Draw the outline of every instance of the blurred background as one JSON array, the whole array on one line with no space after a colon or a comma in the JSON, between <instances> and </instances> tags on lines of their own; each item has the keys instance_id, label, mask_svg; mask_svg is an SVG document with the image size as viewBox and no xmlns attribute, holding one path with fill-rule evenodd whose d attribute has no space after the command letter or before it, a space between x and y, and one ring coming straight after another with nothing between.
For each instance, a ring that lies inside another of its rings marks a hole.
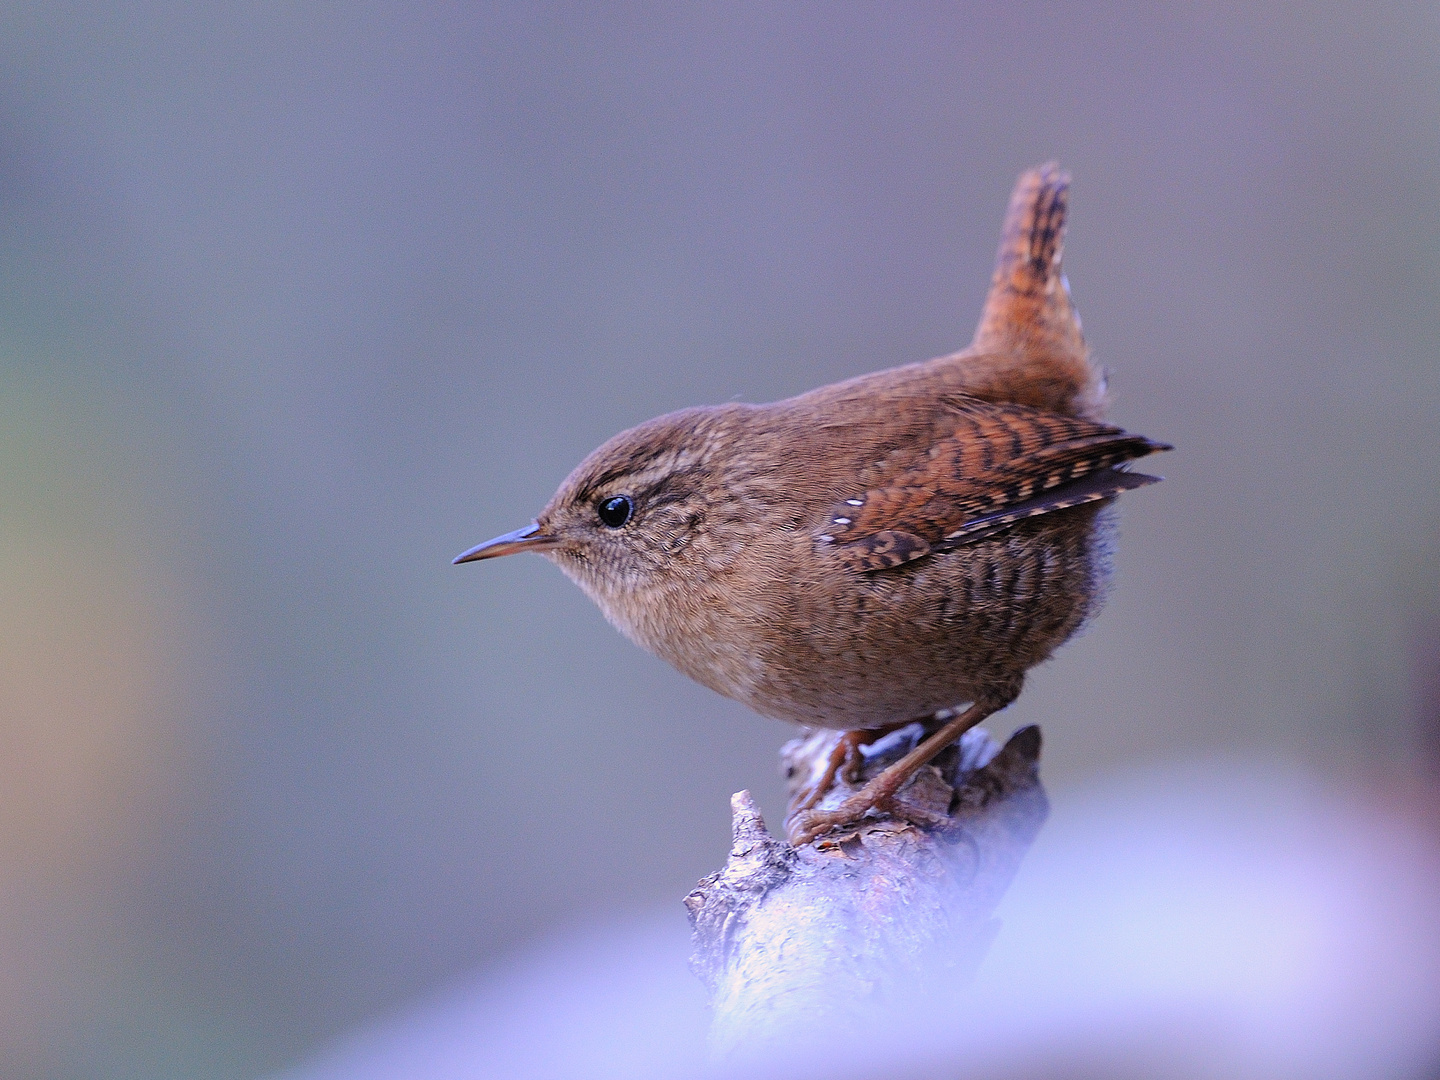
<instances>
[{"instance_id":1,"label":"blurred background","mask_svg":"<svg viewBox=\"0 0 1440 1080\"><path fill-rule=\"evenodd\" d=\"M617 430L685 404L778 398L857 373L955 350L971 338L1010 185L1020 169L1056 157L1075 174L1066 267L1095 355L1111 370L1115 422L1179 447L1158 466L1169 482L1124 499L1116 590L1097 624L1041 670L992 730L1042 723L1059 834L1074 790L1124 768L1236 755L1342 776L1433 777L1440 760L1440 274L1440 16L1433 4L1257 5L953 4L100 4L12 1L0 7L0 1074L17 1079L256 1077L555 932L678 901L728 850L730 792L749 786L774 821L783 806L775 752L791 731L699 688L623 640L555 569L536 557L454 569L457 551L528 522L580 457Z\"/></svg>"}]
</instances>

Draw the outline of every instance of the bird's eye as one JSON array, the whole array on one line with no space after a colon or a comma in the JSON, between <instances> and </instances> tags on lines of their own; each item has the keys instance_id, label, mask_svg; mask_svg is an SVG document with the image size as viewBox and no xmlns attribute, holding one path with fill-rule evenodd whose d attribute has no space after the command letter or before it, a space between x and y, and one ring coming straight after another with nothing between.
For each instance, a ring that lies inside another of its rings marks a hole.
<instances>
[{"instance_id":1,"label":"bird's eye","mask_svg":"<svg viewBox=\"0 0 1440 1080\"><path fill-rule=\"evenodd\" d=\"M633 515L633 502L629 497L621 495L609 498L601 501L597 507L597 512L602 523L611 528L619 528L625 525Z\"/></svg>"}]
</instances>

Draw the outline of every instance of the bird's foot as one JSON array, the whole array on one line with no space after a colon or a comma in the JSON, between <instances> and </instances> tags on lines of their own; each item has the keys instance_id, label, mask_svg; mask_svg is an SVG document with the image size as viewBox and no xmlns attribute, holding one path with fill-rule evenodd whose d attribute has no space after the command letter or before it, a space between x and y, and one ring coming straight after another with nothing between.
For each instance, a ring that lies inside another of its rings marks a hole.
<instances>
[{"instance_id":1,"label":"bird's foot","mask_svg":"<svg viewBox=\"0 0 1440 1080\"><path fill-rule=\"evenodd\" d=\"M1018 691L1018 687L1004 694L977 701L964 711L950 719L906 755L883 770L858 791L832 809L822 810L813 809L819 797L810 792L797 802L787 818L786 831L792 846L801 847L834 828L857 824L873 812L889 815L923 827L943 826L949 819L947 815L896 797L922 768L965 732L1008 703ZM838 744L826 772L826 785L832 783L840 760Z\"/></svg>"},{"instance_id":2,"label":"bird's foot","mask_svg":"<svg viewBox=\"0 0 1440 1080\"><path fill-rule=\"evenodd\" d=\"M874 811L880 815L925 829L940 828L951 823L948 815L921 807L900 798L891 797L870 801L863 790L830 810L808 810L798 813L787 820L787 836L792 846L801 847L833 830L860 825Z\"/></svg>"}]
</instances>

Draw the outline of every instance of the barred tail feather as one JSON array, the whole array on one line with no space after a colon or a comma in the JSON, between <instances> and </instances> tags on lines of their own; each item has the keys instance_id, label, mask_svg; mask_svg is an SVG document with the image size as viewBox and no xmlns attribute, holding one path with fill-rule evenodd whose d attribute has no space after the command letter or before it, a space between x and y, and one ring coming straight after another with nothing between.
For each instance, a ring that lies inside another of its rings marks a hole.
<instances>
[{"instance_id":1,"label":"barred tail feather","mask_svg":"<svg viewBox=\"0 0 1440 1080\"><path fill-rule=\"evenodd\" d=\"M1104 411L1104 378L1090 362L1080 323L1061 267L1070 178L1054 161L1023 173L1014 188L1003 226L990 290L965 363L975 371L977 397L1030 405L1098 420Z\"/></svg>"}]
</instances>

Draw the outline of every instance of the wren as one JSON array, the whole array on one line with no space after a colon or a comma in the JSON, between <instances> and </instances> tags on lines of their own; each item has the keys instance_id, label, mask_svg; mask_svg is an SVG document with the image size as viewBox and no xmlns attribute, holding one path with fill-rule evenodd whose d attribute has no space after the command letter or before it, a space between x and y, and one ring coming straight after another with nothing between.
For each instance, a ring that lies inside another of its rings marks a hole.
<instances>
[{"instance_id":1,"label":"wren","mask_svg":"<svg viewBox=\"0 0 1440 1080\"><path fill-rule=\"evenodd\" d=\"M464 552L457 563L534 550L557 564L623 633L692 678L768 717L851 732L836 754L853 755L866 740L918 719L932 734L833 811L811 810L846 758L839 755L788 824L796 845L873 813L916 818L895 795L923 764L971 727L1016 699L1027 670L1046 659L1096 612L1106 588L1113 542L1113 500L1122 492L1159 479L1128 470L1128 462L1171 447L1105 424L1105 378L1090 358L1060 265L1070 177L1052 163L1021 175L1009 204L990 289L972 345L956 354L868 374L770 404L726 404L671 412L619 434L594 451L571 473L533 523Z\"/></svg>"}]
</instances>

